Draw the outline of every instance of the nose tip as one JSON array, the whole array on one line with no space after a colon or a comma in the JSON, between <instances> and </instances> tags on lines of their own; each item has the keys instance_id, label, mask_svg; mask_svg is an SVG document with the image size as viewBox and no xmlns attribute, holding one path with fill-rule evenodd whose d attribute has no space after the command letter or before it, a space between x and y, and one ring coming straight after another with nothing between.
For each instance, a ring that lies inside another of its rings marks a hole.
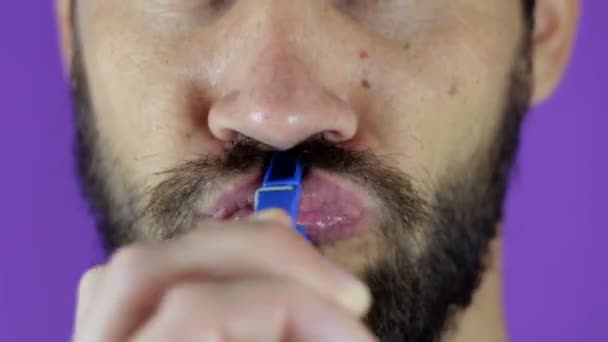
<instances>
[{"instance_id":1,"label":"nose tip","mask_svg":"<svg viewBox=\"0 0 608 342\"><path fill-rule=\"evenodd\" d=\"M355 134L357 127L355 116L345 103L329 95L322 101L314 99L285 103L262 103L247 96L243 96L241 92L236 91L218 101L211 109L209 116L209 124L212 134L220 140L229 142L240 136L245 136L277 149L286 150L295 146L315 136L321 136L327 140L337 143L350 140Z\"/></svg>"},{"instance_id":2,"label":"nose tip","mask_svg":"<svg viewBox=\"0 0 608 342\"><path fill-rule=\"evenodd\" d=\"M218 100L210 109L208 120L209 129L216 138L222 141L229 142L240 136L245 136L277 149L284 150L291 148L315 136L322 136L326 139L336 143L348 141L356 134L358 123L356 112L349 105L324 87L322 83L312 79L302 64L296 58L281 56L271 57L257 64L242 80L238 88Z\"/></svg>"}]
</instances>

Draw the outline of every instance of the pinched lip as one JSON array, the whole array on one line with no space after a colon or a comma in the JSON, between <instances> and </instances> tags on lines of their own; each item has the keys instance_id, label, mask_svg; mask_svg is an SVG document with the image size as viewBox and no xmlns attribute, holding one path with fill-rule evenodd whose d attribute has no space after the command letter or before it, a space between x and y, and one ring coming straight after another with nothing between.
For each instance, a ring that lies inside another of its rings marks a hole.
<instances>
[{"instance_id":1,"label":"pinched lip","mask_svg":"<svg viewBox=\"0 0 608 342\"><path fill-rule=\"evenodd\" d=\"M348 239L368 228L371 218L371 200L351 183L342 178L317 170L312 170L302 185L302 196L299 209L298 224L303 225L314 243L325 243ZM239 220L252 214L255 192L260 186L262 177L257 176L243 179L228 186L213 200L211 204L199 212L198 219L203 220Z\"/></svg>"}]
</instances>

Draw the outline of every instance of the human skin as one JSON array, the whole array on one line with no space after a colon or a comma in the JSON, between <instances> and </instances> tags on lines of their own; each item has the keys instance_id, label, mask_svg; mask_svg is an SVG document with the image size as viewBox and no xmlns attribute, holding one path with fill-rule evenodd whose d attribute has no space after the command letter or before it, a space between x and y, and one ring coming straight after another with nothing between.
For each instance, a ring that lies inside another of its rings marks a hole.
<instances>
[{"instance_id":1,"label":"human skin","mask_svg":"<svg viewBox=\"0 0 608 342\"><path fill-rule=\"evenodd\" d=\"M73 24L77 25L100 136L106 154L137 189L149 186L155 173L170 168L195 154L217 154L239 133L278 149L288 149L319 133L333 142L393 157L399 169L418 181L422 193L432 193L453 164L473 158L478 148L491 142L491 133L500 122L509 75L524 29L520 0L342 1L241 1L213 2L189 0L160 1L81 0L74 18L70 17L69 1L59 0L59 20L63 35L63 50L68 67L74 55ZM238 299L229 299L203 309L192 292L216 293L209 280L183 275L211 272L203 263L205 256L191 244L186 249L195 261L187 269L157 278L141 270L151 261L167 258L178 249L161 248L153 241L121 249L108 265L96 268L83 279L76 341L120 341L127 336L163 333L179 330L199 334L188 320L177 322L154 318L174 315L122 312L116 303L131 297L135 307L162 302L163 294L174 293L176 305L161 306L183 317L192 312L203 317L230 314ZM269 228L257 238L270 242L296 264L289 271L271 263L230 271L233 287L245 293L259 287L269 297L269 289L283 289L285 303L293 303L295 295L313 298L319 304L303 312L312 317L329 317L326 334L346 340L371 339L358 320L369 304L368 293L354 282L345 287L350 300L343 300L341 286L327 280L335 271L319 272L321 261L313 248L298 246L296 238ZM538 0L533 45L534 84L533 97L535 104L548 97L558 82L569 55L577 14L577 0ZM453 341L499 341L504 338L500 300L500 239L495 240L488 259L492 261L471 305L460 317ZM324 256L350 273L359 273L366 256L376 255L383 247L370 243L364 252L345 242L325 249ZM241 315L238 327L206 326L202 334L260 326L259 314ZM120 285L151 282L165 280L147 296L132 289L121 293ZM285 330L279 318L277 323L261 334L279 335ZM261 223L250 220L235 225L235 231L246 230ZM143 241L150 237L144 225L137 230ZM283 219L271 216L267 224L275 228ZM260 280L266 273L277 276L275 281ZM106 319L86 311L108 312ZM183 244L186 237L166 244ZM254 283L250 289L238 285Z\"/></svg>"}]
</instances>

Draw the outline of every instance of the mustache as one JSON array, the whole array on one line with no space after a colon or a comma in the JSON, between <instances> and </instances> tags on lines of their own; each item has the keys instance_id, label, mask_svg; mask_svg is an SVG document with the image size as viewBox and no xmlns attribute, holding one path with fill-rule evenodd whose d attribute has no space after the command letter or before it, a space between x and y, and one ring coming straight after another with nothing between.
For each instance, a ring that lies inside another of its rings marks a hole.
<instances>
[{"instance_id":1,"label":"mustache","mask_svg":"<svg viewBox=\"0 0 608 342\"><path fill-rule=\"evenodd\" d=\"M240 137L232 143L229 147L225 147L222 155L199 155L196 159L189 161L178 167L158 174L173 174L188 171L196 171L204 173L214 173L231 174L249 171L253 168L265 166L272 155L277 151L270 146L248 137ZM381 162L379 157L366 150L357 150L349 149L320 138L309 140L291 149L290 152L298 155L305 169L318 168L328 171L340 173L354 173L363 168L369 168L369 165L379 165L378 163L386 164L386 159Z\"/></svg>"},{"instance_id":2,"label":"mustache","mask_svg":"<svg viewBox=\"0 0 608 342\"><path fill-rule=\"evenodd\" d=\"M230 179L243 174L255 172L262 173L274 152L272 148L251 138L242 137L236 140L219 155L201 155L167 171L156 173L163 178L158 184L149 190L149 202L141 215L159 226L154 228L156 235L164 239L168 239L187 231L191 227L196 205L205 195L218 190ZM387 156L381 157L367 150L353 150L319 138L309 140L290 150L299 156L304 169L304 178L308 175L308 170L314 168L338 175L348 179L366 191L372 198L376 198L383 215L393 221L399 220L401 224L411 226L423 216L423 200L417 195L411 178L394 166L391 159Z\"/></svg>"}]
</instances>

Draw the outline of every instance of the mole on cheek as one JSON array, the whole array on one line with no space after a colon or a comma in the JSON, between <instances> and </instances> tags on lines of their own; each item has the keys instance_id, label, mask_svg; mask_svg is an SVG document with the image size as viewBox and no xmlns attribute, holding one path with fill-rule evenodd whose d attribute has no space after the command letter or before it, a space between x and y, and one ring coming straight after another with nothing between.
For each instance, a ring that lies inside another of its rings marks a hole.
<instances>
[{"instance_id":1,"label":"mole on cheek","mask_svg":"<svg viewBox=\"0 0 608 342\"><path fill-rule=\"evenodd\" d=\"M456 83L453 83L450 88L448 94L453 97L457 95L459 91L458 86Z\"/></svg>"},{"instance_id":2,"label":"mole on cheek","mask_svg":"<svg viewBox=\"0 0 608 342\"><path fill-rule=\"evenodd\" d=\"M371 88L371 84L370 83L367 79L363 79L361 82L361 86L366 89L370 89Z\"/></svg>"},{"instance_id":3,"label":"mole on cheek","mask_svg":"<svg viewBox=\"0 0 608 342\"><path fill-rule=\"evenodd\" d=\"M369 58L369 53L365 50L361 50L359 54L360 59L364 60L365 59Z\"/></svg>"}]
</instances>

